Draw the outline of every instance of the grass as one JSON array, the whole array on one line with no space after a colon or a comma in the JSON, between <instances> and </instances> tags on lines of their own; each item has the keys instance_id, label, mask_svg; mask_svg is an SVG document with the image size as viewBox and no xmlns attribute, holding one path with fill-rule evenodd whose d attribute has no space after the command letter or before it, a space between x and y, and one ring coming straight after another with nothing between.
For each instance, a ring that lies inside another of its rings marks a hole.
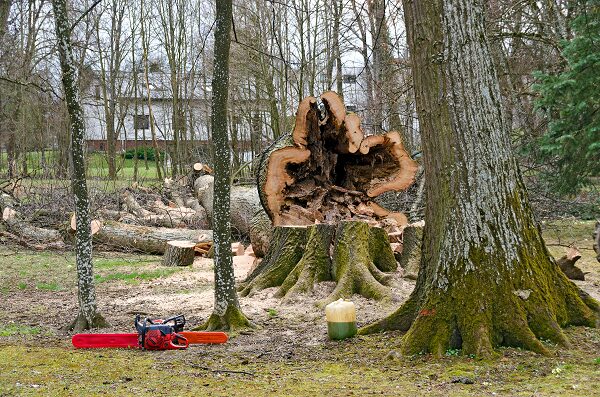
<instances>
[{"instance_id":1,"label":"grass","mask_svg":"<svg viewBox=\"0 0 600 397\"><path fill-rule=\"evenodd\" d=\"M481 360L455 356L433 359L429 356L403 357L390 361L383 358L389 349L397 345L399 336L393 333L357 338L341 342L329 342L308 354L301 354L293 359L269 358L272 353L252 358L243 352L233 352L214 346L193 347L186 351L151 352L131 350L111 350L79 351L58 346L0 346L0 395L38 395L42 396L93 395L125 396L143 393L168 393L180 396L265 396L269 395L296 396L332 395L339 396L359 395L414 396L418 395L459 397L488 395L507 396L597 396L597 385L600 380L598 365L588 358L583 350L570 350L567 355L558 351L551 358L513 349L502 349L502 358L495 360ZM461 378L471 379L473 384L454 383Z\"/></svg>"},{"instance_id":2,"label":"grass","mask_svg":"<svg viewBox=\"0 0 600 397\"><path fill-rule=\"evenodd\" d=\"M41 282L36 284L36 288L40 290L53 291L58 291L62 290L62 287L57 283L56 282L48 283Z\"/></svg>"},{"instance_id":3,"label":"grass","mask_svg":"<svg viewBox=\"0 0 600 397\"><path fill-rule=\"evenodd\" d=\"M17 335L37 335L41 333L41 329L38 327L34 327L12 323L7 324L0 324L0 337L5 337Z\"/></svg>"},{"instance_id":4,"label":"grass","mask_svg":"<svg viewBox=\"0 0 600 397\"><path fill-rule=\"evenodd\" d=\"M97 395L120 396L167 393L179 396L239 396L248 397L272 395L299 396L329 395L444 396L598 396L597 387L600 382L600 329L572 327L565 330L573 345L572 349L562 349L553 345L546 346L553 354L547 357L516 349L499 349L499 359L485 360L462 356L458 350L448 350L443 358L435 359L427 355L386 358L391 350L398 350L403 336L396 332L357 337L339 342L320 340L309 346L284 346L273 333L272 341L262 347L252 335L242 335L223 346L195 346L186 351L149 352L133 350L109 350L79 351L71 348L67 338L45 333L49 326L32 327L30 318L59 315L60 311L50 309L47 303L34 301L30 296L45 297L55 286L62 289L60 299L68 295L76 301L75 262L71 253L14 251L0 245L0 289L9 295L0 296L0 396L78 396ZM119 283L130 285L160 279L180 271L195 271L188 268L162 268L159 264L160 257L111 253L96 255L94 261L99 296ZM544 224L544 236L550 244L574 242L582 249L591 245L591 233L594 223L568 220ZM599 264L584 250L587 268L597 277ZM154 294L174 294L175 288L162 284L153 287ZM30 299L18 314L9 302L13 299ZM201 287L184 284L180 293L198 292ZM555 245L550 247L555 256L561 255L565 247ZM266 309L268 317L281 317L275 307ZM460 383L461 379L473 380L473 384ZM287 332L303 332L291 326Z\"/></svg>"},{"instance_id":5,"label":"grass","mask_svg":"<svg viewBox=\"0 0 600 397\"><path fill-rule=\"evenodd\" d=\"M148 281L163 277L166 277L172 275L180 269L174 268L170 268L168 269L159 269L154 271L138 272L134 272L136 271L130 273L122 272L111 273L103 276L103 275L96 274L94 278L97 284L118 280L123 281L128 284L138 284L142 281Z\"/></svg>"},{"instance_id":6,"label":"grass","mask_svg":"<svg viewBox=\"0 0 600 397\"><path fill-rule=\"evenodd\" d=\"M106 154L101 152L90 152L86 157L87 171L88 177L92 179L99 178L106 178L108 175L108 166ZM117 159L118 177L125 180L132 180L134 173L134 159L125 159L118 155ZM146 169L144 160L138 160L138 178L142 180L157 180L156 165L154 161L148 161L148 169ZM29 173L42 175L44 171L41 166L41 152L37 151L27 152L27 161ZM58 162L56 151L48 150L45 154L47 164L46 169L53 164ZM6 159L7 153L2 152L0 161L6 164Z\"/></svg>"}]
</instances>

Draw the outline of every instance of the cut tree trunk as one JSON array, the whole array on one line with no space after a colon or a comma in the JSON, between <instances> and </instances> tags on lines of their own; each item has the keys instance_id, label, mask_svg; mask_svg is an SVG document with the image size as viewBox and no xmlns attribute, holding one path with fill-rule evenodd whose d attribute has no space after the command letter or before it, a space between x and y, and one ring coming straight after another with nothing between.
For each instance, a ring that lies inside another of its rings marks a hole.
<instances>
[{"instance_id":1,"label":"cut tree trunk","mask_svg":"<svg viewBox=\"0 0 600 397\"><path fill-rule=\"evenodd\" d=\"M168 241L167 244L162 263L166 266L188 266L193 264L195 253L196 242L183 240L176 240L172 241Z\"/></svg>"},{"instance_id":2,"label":"cut tree trunk","mask_svg":"<svg viewBox=\"0 0 600 397\"><path fill-rule=\"evenodd\" d=\"M582 270L574 264L581 258L581 254L577 248L573 247L569 247L566 254L564 256L557 260L557 264L563 272L569 279L576 280L585 280L585 276Z\"/></svg>"},{"instance_id":3,"label":"cut tree trunk","mask_svg":"<svg viewBox=\"0 0 600 397\"><path fill-rule=\"evenodd\" d=\"M402 236L402 250L399 256L399 264L403 269L403 277L409 279L416 280L418 275L421 259L423 231L423 226L421 223L409 224L403 231Z\"/></svg>"},{"instance_id":4,"label":"cut tree trunk","mask_svg":"<svg viewBox=\"0 0 600 397\"><path fill-rule=\"evenodd\" d=\"M254 214L261 209L261 205L256 188L244 186L232 186L230 193L230 204L231 228L233 233L237 236L244 237L249 236L251 225L251 221ZM204 208L211 223L213 222L213 203L214 177L211 175L205 175L198 178L194 185L195 192L200 203Z\"/></svg>"},{"instance_id":5,"label":"cut tree trunk","mask_svg":"<svg viewBox=\"0 0 600 397\"><path fill-rule=\"evenodd\" d=\"M418 166L405 151L399 133L393 132L378 136L364 136L358 116L346 113L345 105L335 92L326 92L320 98L308 97L299 104L294 131L273 143L261 156L257 176L258 191L262 205L275 228L271 238L268 232L270 227L260 215L253 218L251 237L260 236L252 241L255 252L260 255L263 237L267 235L268 249L262 262L246 279L241 290L244 296L268 287L280 286L277 296L288 297L313 290L314 283L326 280L337 281L337 287L321 304L357 293L369 298L382 299L390 296L390 290L385 286L389 277L382 272L396 271L397 267L388 236L389 229L397 230L408 222L405 215L399 212L390 211L376 203L375 199L384 192L404 190L412 184ZM319 109L318 101L323 102L323 109Z\"/></svg>"},{"instance_id":6,"label":"cut tree trunk","mask_svg":"<svg viewBox=\"0 0 600 397\"><path fill-rule=\"evenodd\" d=\"M205 242L212 241L212 230L195 230L140 226L111 221L106 221L98 233L94 235L94 241L116 248L126 250L133 250L153 254L163 254L167 247L167 242L174 240L185 240L199 242Z\"/></svg>"},{"instance_id":7,"label":"cut tree trunk","mask_svg":"<svg viewBox=\"0 0 600 397\"><path fill-rule=\"evenodd\" d=\"M257 211L251 219L249 235L250 240L254 253L257 258L261 258L265 256L267 251L268 251L269 245L273 235L273 227L269 218L262 208Z\"/></svg>"},{"instance_id":8,"label":"cut tree trunk","mask_svg":"<svg viewBox=\"0 0 600 397\"><path fill-rule=\"evenodd\" d=\"M8 231L26 241L31 243L44 245L49 244L56 246L57 244L62 245L62 237L57 230L41 228L33 225L23 219L20 213L7 205L2 212L2 220L7 227Z\"/></svg>"}]
</instances>

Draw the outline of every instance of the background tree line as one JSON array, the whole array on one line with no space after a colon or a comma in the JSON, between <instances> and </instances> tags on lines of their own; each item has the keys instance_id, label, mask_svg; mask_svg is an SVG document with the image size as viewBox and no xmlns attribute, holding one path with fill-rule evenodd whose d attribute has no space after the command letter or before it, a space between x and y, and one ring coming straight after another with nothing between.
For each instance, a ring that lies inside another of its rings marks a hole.
<instances>
[{"instance_id":1,"label":"background tree line","mask_svg":"<svg viewBox=\"0 0 600 397\"><path fill-rule=\"evenodd\" d=\"M421 150L402 11L399 2L380 0L296 0L286 1L234 1L232 26L231 73L228 120L234 175L249 176L252 161L270 141L290 130L295 108L303 97L332 89L341 93L350 109L361 115L366 132L376 134L395 129L402 130L407 145L415 154ZM137 180L140 168L154 169L157 176L185 174L194 161L211 161L210 99L211 95L213 34L215 15L212 2L124 0L84 1L76 0L69 3L75 59L83 102L99 103L102 109L101 129L106 143L101 153L108 178L116 180L123 161L117 142L125 136L125 117L146 108L152 119L158 89L165 91L162 101L168 110L171 143L164 154L151 163L135 156L133 178ZM588 186L598 174L598 99L592 92L598 77L598 2L554 0L542 2L507 0L487 1L486 20L494 61L498 69L508 125L530 188L545 202L557 202L556 193L573 193ZM63 178L67 175L69 142L67 114L62 101L50 2L42 0L28 1L4 0L0 4L0 145L0 173L9 178L28 175ZM164 132L151 121L148 130L135 130L135 140L144 141L139 146L153 146ZM578 128L588 132L567 131L584 112L586 118ZM561 109L574 102L566 118L561 119ZM567 81L577 81L577 89L570 95ZM156 75L165 84L156 88Z\"/></svg>"}]
</instances>

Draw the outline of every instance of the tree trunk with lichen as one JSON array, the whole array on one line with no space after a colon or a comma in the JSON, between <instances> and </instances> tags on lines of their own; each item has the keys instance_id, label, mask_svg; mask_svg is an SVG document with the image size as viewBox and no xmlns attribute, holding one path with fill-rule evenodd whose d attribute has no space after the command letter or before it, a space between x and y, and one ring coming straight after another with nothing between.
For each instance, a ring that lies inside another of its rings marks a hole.
<instances>
[{"instance_id":1,"label":"tree trunk with lichen","mask_svg":"<svg viewBox=\"0 0 600 397\"><path fill-rule=\"evenodd\" d=\"M76 245L75 249L78 285L78 294L79 312L76 318L68 328L77 331L92 328L109 326L97 309L94 284L92 261L92 237L91 233L89 203L86 181L84 155L85 126L83 116L83 110L79 101L79 92L72 53L71 37L71 29L68 17L65 0L53 0L52 4L55 17L55 27L59 53L63 87L71 126L72 186L75 201L76 215Z\"/></svg>"},{"instance_id":2,"label":"tree trunk with lichen","mask_svg":"<svg viewBox=\"0 0 600 397\"><path fill-rule=\"evenodd\" d=\"M362 334L390 329L407 330L402 350L405 354L430 353L440 356L448 349L462 349L462 354L491 355L496 346L517 346L541 353L548 353L541 339L568 345L568 340L560 328L570 325L597 326L599 305L564 276L548 252L534 219L525 188L511 151L508 129L503 120L499 88L484 29L483 4L472 0L413 2L405 0L404 7L424 152L427 198L422 260L415 290L404 305L388 317L360 330Z\"/></svg>"},{"instance_id":3,"label":"tree trunk with lichen","mask_svg":"<svg viewBox=\"0 0 600 397\"><path fill-rule=\"evenodd\" d=\"M285 298L312 291L315 283L327 280L337 281L337 287L321 304L358 293L370 298L381 299L391 296L385 285L390 278L382 273L395 271L397 266L389 241L387 228L399 228L408 222L403 213L390 211L377 204L375 199L384 192L404 190L412 184L418 166L405 152L399 132L392 132L376 136L364 136L358 116L352 113L348 114L342 101L335 92L326 92L319 98L307 97L300 103L293 132L280 138L263 153L258 169L257 182L261 203L275 228L264 260L245 281L240 289L244 296L265 288L279 286L277 296Z\"/></svg>"},{"instance_id":4,"label":"tree trunk with lichen","mask_svg":"<svg viewBox=\"0 0 600 397\"><path fill-rule=\"evenodd\" d=\"M216 21L214 55L214 73L212 82L211 125L214 153L214 186L213 219L214 253L215 299L213 312L207 321L198 329L213 330L234 330L249 327L250 323L241 311L235 287L235 282L231 251L230 186L230 153L227 126L227 112L229 77L229 63L230 35L232 15L232 0L223 0L216 3Z\"/></svg>"}]
</instances>

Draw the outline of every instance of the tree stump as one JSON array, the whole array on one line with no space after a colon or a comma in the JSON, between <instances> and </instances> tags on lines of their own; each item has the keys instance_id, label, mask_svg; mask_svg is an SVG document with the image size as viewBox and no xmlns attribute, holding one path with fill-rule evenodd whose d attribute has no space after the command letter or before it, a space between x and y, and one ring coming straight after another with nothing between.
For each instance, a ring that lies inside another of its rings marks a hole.
<instances>
[{"instance_id":1,"label":"tree stump","mask_svg":"<svg viewBox=\"0 0 600 397\"><path fill-rule=\"evenodd\" d=\"M397 132L364 137L357 114L347 114L342 100L334 92L326 92L320 98L308 97L299 104L294 131L273 143L262 155L258 166L257 181L259 196L266 213L275 227L264 259L250 274L240 287L241 295L250 295L264 288L279 286L277 296L285 298L312 291L315 283L328 280L337 281L337 288L321 304L359 293L368 298L382 299L391 296L386 285L390 277L383 273L397 270L397 265L390 244L386 228L403 226L408 221L403 213L390 211L375 202L376 197L388 191L402 191L413 183L417 165L405 151L400 136Z\"/></svg>"},{"instance_id":2,"label":"tree stump","mask_svg":"<svg viewBox=\"0 0 600 397\"><path fill-rule=\"evenodd\" d=\"M195 249L196 243L192 241L180 240L175 240L167 242L167 247L164 254L162 263L166 266L188 266L193 264L195 253Z\"/></svg>"},{"instance_id":3,"label":"tree stump","mask_svg":"<svg viewBox=\"0 0 600 397\"><path fill-rule=\"evenodd\" d=\"M557 260L557 264L563 272L569 279L576 280L585 281L585 275L581 269L574 264L581 258L581 254L579 250L575 247L569 247L565 255Z\"/></svg>"}]
</instances>

